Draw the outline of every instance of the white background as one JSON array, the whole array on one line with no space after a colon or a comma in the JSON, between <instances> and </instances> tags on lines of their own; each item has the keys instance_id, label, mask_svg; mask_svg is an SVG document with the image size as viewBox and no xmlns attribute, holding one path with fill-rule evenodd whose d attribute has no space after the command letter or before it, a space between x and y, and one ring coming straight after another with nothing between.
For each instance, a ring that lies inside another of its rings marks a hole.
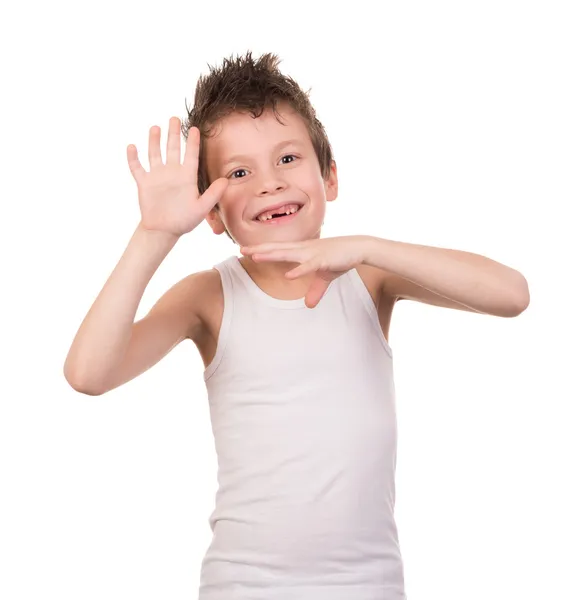
<instances>
[{"instance_id":1,"label":"white background","mask_svg":"<svg viewBox=\"0 0 580 600\"><path fill-rule=\"evenodd\" d=\"M282 59L280 68L307 90L334 147L340 183L339 199L329 205L323 236L359 234L478 252L522 271L530 284L531 306L512 320L402 302L395 309L389 340L394 351L399 433L396 513L409 600L580 599L579 437L578 334L578 225L573 217L579 201L580 113L578 17L574 2L495 1L479 2L328 2L134 2L34 2L3 9L0 42L2 46L1 145L2 372L0 428L0 597L6 600L57 598L61 600L196 599L200 564L211 537L208 522L216 491L216 461L200 358L193 344L184 342L144 375L99 398L79 394L67 385L61 368L78 327L124 250L139 219L136 186L126 163L126 145L135 143L146 168L148 127L161 125L163 156L169 117L185 117L198 76L230 54L276 52ZM150 282L136 316L140 319L169 286L189 273L209 268L238 250L204 223L179 241Z\"/></svg>"}]
</instances>

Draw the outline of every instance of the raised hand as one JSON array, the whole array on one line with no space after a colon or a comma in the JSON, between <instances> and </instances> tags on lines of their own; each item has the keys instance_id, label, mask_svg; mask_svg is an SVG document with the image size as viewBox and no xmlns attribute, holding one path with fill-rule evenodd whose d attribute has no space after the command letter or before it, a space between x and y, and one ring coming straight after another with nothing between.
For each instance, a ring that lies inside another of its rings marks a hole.
<instances>
[{"instance_id":1,"label":"raised hand","mask_svg":"<svg viewBox=\"0 0 580 600\"><path fill-rule=\"evenodd\" d=\"M145 170L138 159L136 147L132 144L127 147L127 158L130 170L137 184L141 217L141 224L145 229L160 231L180 236L191 231L200 224L211 210L219 201L228 186L228 180L221 177L212 183L203 195L199 196L198 185L199 147L200 133L198 128L193 127L189 130L183 164L181 164L180 149L181 123L179 117L172 117L169 122L169 128L167 141L166 164L162 162L160 143L161 128L157 126L150 127L149 136L149 155L150 171Z\"/></svg>"}]
</instances>

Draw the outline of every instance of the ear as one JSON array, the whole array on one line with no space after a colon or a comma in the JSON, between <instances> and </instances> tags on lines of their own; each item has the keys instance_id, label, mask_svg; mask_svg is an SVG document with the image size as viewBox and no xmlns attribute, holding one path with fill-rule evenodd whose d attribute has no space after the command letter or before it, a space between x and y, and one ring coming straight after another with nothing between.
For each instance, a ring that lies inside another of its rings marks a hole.
<instances>
[{"instance_id":1,"label":"ear","mask_svg":"<svg viewBox=\"0 0 580 600\"><path fill-rule=\"evenodd\" d=\"M337 171L336 160L331 161L330 171L329 175L324 184L326 195L326 201L333 201L337 198L338 194L338 186Z\"/></svg>"},{"instance_id":2,"label":"ear","mask_svg":"<svg viewBox=\"0 0 580 600\"><path fill-rule=\"evenodd\" d=\"M219 210L215 205L208 214L206 220L210 226L214 234L219 235L225 232L225 227L221 218Z\"/></svg>"}]
</instances>

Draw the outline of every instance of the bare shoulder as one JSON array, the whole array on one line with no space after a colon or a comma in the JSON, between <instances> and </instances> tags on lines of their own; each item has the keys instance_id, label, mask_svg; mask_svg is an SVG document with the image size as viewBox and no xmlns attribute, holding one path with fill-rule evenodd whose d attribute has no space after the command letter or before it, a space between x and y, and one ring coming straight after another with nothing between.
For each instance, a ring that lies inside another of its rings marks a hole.
<instances>
[{"instance_id":1,"label":"bare shoulder","mask_svg":"<svg viewBox=\"0 0 580 600\"><path fill-rule=\"evenodd\" d=\"M384 271L370 265L361 264L356 266L357 271L374 302L378 314L379 320L384 337L388 341L389 331L393 309L396 302L396 298L387 293L385 285L386 276Z\"/></svg>"},{"instance_id":2,"label":"bare shoulder","mask_svg":"<svg viewBox=\"0 0 580 600\"><path fill-rule=\"evenodd\" d=\"M224 300L220 273L214 268L198 272L190 276L192 283L192 292L190 298L191 324L187 338L192 340L197 347L199 352L206 367L209 365L215 353L224 309Z\"/></svg>"}]
</instances>

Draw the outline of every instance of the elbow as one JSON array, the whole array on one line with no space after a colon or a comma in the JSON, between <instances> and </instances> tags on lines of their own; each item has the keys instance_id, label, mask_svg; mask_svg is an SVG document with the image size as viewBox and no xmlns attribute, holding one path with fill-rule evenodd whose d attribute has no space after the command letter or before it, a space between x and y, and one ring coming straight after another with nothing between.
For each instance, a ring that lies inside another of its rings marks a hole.
<instances>
[{"instance_id":1,"label":"elbow","mask_svg":"<svg viewBox=\"0 0 580 600\"><path fill-rule=\"evenodd\" d=\"M83 380L79 375L68 371L65 366L63 373L66 381L73 390L82 394L90 396L99 396L104 393L102 389L95 385Z\"/></svg>"},{"instance_id":2,"label":"elbow","mask_svg":"<svg viewBox=\"0 0 580 600\"><path fill-rule=\"evenodd\" d=\"M508 308L503 316L510 317L516 317L523 313L528 307L530 303L530 295L527 281L522 275L518 288L514 293Z\"/></svg>"}]
</instances>

